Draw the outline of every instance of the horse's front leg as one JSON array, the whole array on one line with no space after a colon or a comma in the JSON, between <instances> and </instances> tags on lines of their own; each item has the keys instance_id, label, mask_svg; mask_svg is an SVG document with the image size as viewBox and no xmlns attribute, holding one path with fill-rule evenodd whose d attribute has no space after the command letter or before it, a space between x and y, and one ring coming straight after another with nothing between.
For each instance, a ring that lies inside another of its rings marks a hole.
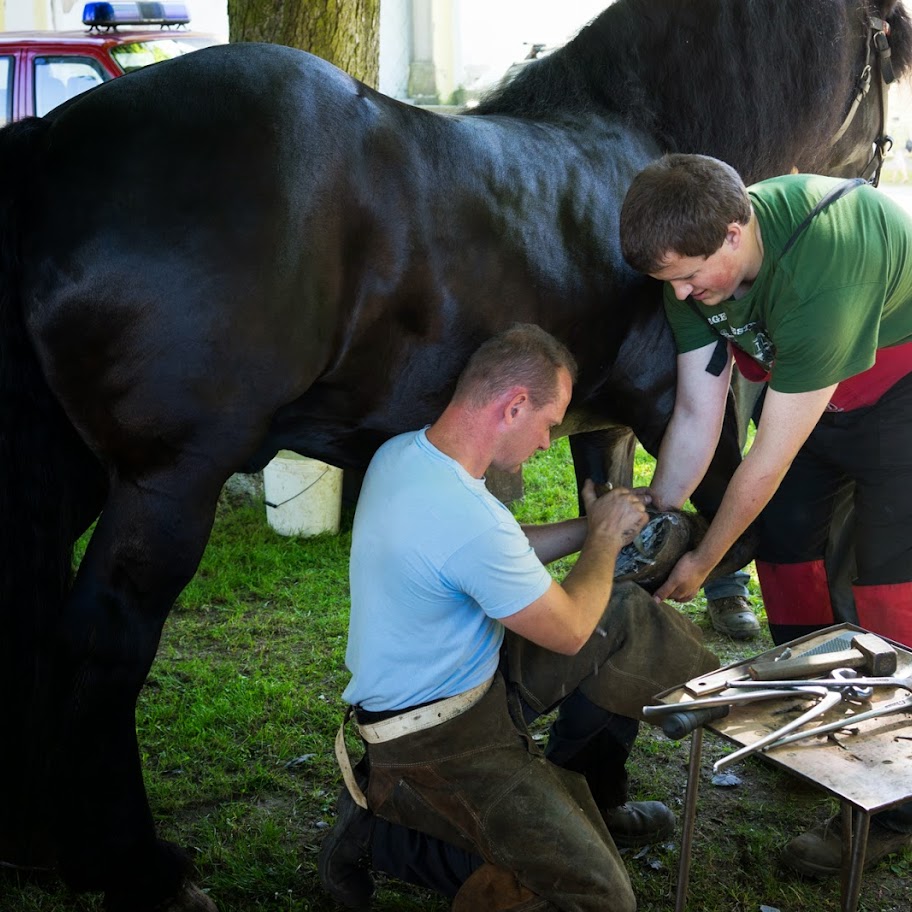
<instances>
[{"instance_id":1,"label":"horse's front leg","mask_svg":"<svg viewBox=\"0 0 912 912\"><path fill-rule=\"evenodd\" d=\"M215 909L211 902L186 884L190 865L178 849L157 839L144 788L135 728L135 702L155 656L163 624L175 598L196 570L210 532L222 478L213 478L211 469L183 465L170 471L114 482L57 629L59 738L53 765L58 855L62 877L77 890L104 890L107 912L143 912L157 907L167 909L170 897L194 894L197 903L180 908Z\"/></svg>"},{"instance_id":2,"label":"horse's front leg","mask_svg":"<svg viewBox=\"0 0 912 912\"><path fill-rule=\"evenodd\" d=\"M590 478L597 484L609 483L628 487L632 486L634 460L637 441L630 428L623 426L614 426L608 428L571 435L569 441L577 487L580 515L585 514L580 492L586 479Z\"/></svg>"}]
</instances>

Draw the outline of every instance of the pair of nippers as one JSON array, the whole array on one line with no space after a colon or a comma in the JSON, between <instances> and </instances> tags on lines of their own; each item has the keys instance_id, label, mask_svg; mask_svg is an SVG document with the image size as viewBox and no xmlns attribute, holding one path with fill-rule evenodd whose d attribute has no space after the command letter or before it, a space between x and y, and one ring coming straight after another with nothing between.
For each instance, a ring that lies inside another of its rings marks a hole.
<instances>
[{"instance_id":1,"label":"pair of nippers","mask_svg":"<svg viewBox=\"0 0 912 912\"><path fill-rule=\"evenodd\" d=\"M722 758L714 764L713 768L716 772L747 756L760 751L800 728L808 722L822 715L844 700L867 700L873 693L873 688L860 682L854 683L857 673L854 669L837 669L831 672L830 678L805 682L789 682L791 686L782 688L783 696L799 693L819 694L821 698L817 703L797 718L753 743L745 746ZM773 682L764 682L767 686Z\"/></svg>"}]
</instances>

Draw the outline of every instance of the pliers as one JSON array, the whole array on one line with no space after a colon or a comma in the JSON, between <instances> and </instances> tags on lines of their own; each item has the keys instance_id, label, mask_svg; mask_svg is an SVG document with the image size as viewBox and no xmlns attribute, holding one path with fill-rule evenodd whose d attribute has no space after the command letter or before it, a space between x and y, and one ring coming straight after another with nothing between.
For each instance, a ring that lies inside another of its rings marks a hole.
<instances>
[{"instance_id":1,"label":"pliers","mask_svg":"<svg viewBox=\"0 0 912 912\"><path fill-rule=\"evenodd\" d=\"M872 696L874 687L854 682L857 674L854 669L836 669L831 674L830 678L818 680L812 685L799 687L802 692L822 694L820 700L812 707L800 716L785 725L754 742L718 760L713 767L716 772L732 764L777 742L785 736L826 712L844 700L867 700ZM782 695L792 692L792 688L783 688Z\"/></svg>"}]
</instances>

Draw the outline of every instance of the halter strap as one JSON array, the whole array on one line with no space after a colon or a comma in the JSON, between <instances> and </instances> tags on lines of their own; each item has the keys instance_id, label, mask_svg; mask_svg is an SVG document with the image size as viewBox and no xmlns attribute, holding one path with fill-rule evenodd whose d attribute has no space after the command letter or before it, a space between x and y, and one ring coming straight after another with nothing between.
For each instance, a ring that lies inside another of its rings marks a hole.
<instances>
[{"instance_id":1,"label":"halter strap","mask_svg":"<svg viewBox=\"0 0 912 912\"><path fill-rule=\"evenodd\" d=\"M779 255L780 259L788 252L814 217L829 205L866 182L862 177L847 179L830 190L805 217L797 227L784 245Z\"/></svg>"},{"instance_id":2,"label":"halter strap","mask_svg":"<svg viewBox=\"0 0 912 912\"><path fill-rule=\"evenodd\" d=\"M895 79L888 36L890 27L886 20L876 17L868 17L866 24L870 32L870 40L865 40L866 54L865 64L856 82L854 96L844 121L832 140L833 144L837 143L845 134L852 122L862 102L870 92L875 64L879 75L880 134L874 142L874 152L862 171L861 176L877 187L886 152L892 147L893 141L886 133L887 97L888 87Z\"/></svg>"}]
</instances>

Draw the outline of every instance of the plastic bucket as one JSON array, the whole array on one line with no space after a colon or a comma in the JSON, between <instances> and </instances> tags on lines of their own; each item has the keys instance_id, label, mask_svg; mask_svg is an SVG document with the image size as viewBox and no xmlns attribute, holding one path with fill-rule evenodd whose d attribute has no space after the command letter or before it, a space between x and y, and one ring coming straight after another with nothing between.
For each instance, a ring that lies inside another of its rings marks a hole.
<instances>
[{"instance_id":1,"label":"plastic bucket","mask_svg":"<svg viewBox=\"0 0 912 912\"><path fill-rule=\"evenodd\" d=\"M342 470L320 461L301 456L291 451L282 450L263 470L265 503L268 523L278 533L291 536L312 536L327 532L338 533L340 524L342 492Z\"/></svg>"}]
</instances>

